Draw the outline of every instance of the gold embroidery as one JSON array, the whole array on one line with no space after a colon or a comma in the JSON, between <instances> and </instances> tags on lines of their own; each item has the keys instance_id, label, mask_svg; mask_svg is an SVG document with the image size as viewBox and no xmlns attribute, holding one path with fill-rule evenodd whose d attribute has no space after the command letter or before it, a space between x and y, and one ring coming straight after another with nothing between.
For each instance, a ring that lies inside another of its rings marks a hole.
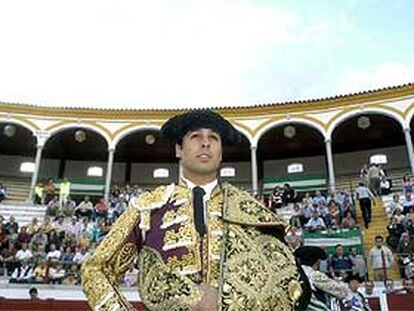
<instances>
[{"instance_id":1,"label":"gold embroidery","mask_svg":"<svg viewBox=\"0 0 414 311\"><path fill-rule=\"evenodd\" d=\"M82 287L87 297L89 305L95 310L110 310L117 305L121 306L121 310L135 310L132 306L121 293L119 290L118 281L124 274L137 255L137 249L135 245L131 243L125 243L125 240L139 221L139 214L137 210L130 208L122 214L114 225L110 232L99 245L92 256L85 261L82 266Z\"/></svg>"},{"instance_id":2,"label":"gold embroidery","mask_svg":"<svg viewBox=\"0 0 414 311\"><path fill-rule=\"evenodd\" d=\"M238 189L228 183L224 183L223 188L226 193L226 203L225 212L222 217L229 222L255 226L266 225L286 225L276 214L272 212L263 205L253 198L246 192Z\"/></svg>"},{"instance_id":3,"label":"gold embroidery","mask_svg":"<svg viewBox=\"0 0 414 311\"><path fill-rule=\"evenodd\" d=\"M292 294L294 287L292 281L299 282L299 276L293 256L287 246L274 237L262 234L253 227L230 224L226 224L226 234L227 238L221 261L222 283L220 287L221 297L221 310L256 310L260 311L275 310L293 310L297 297L297 290Z\"/></svg>"},{"instance_id":4,"label":"gold embroidery","mask_svg":"<svg viewBox=\"0 0 414 311\"><path fill-rule=\"evenodd\" d=\"M160 311L182 311L189 310L198 303L201 298L201 293L197 285L193 283L190 279L181 275L167 266L163 261L160 254L156 251L148 247L144 247L139 256L139 267L140 271L139 280L139 285L140 295L145 305L149 310Z\"/></svg>"}]
</instances>

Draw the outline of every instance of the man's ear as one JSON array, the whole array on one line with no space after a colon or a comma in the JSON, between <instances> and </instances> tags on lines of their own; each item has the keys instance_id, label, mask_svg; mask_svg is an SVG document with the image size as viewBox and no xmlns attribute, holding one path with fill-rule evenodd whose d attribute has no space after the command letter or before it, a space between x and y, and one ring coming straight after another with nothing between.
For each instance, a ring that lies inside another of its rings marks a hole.
<instances>
[{"instance_id":1,"label":"man's ear","mask_svg":"<svg viewBox=\"0 0 414 311\"><path fill-rule=\"evenodd\" d=\"M177 158L181 159L182 155L182 146L178 144L176 144L175 147L176 158Z\"/></svg>"}]
</instances>

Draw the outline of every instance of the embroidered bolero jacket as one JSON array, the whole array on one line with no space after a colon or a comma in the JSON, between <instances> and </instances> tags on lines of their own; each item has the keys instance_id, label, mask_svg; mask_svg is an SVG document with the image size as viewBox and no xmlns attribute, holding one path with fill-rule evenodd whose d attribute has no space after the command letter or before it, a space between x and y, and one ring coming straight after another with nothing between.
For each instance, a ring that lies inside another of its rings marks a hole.
<instances>
[{"instance_id":1,"label":"embroidered bolero jacket","mask_svg":"<svg viewBox=\"0 0 414 311\"><path fill-rule=\"evenodd\" d=\"M95 310L135 310L120 292L119 284L125 273L137 258L139 271L138 288L141 299L147 309L164 311L189 310L199 302L203 294L200 284L206 284L217 287L219 292L218 310L294 310L304 291L304 286L299 269L289 248L278 238L274 236L275 231L283 236L284 224L279 217L253 198L247 193L227 183L222 183L214 189L206 207L207 234L202 239L198 236L194 223L191 191L185 184L162 186L151 192L146 192L139 198L130 202L130 207L122 214L106 237L99 245L93 255L85 261L82 267L82 286L91 307Z\"/></svg>"}]
</instances>

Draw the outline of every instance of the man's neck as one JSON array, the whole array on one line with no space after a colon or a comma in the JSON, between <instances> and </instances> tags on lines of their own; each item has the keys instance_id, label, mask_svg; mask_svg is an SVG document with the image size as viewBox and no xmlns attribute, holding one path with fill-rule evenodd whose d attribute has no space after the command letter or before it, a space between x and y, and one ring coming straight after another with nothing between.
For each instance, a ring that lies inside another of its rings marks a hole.
<instances>
[{"instance_id":1,"label":"man's neck","mask_svg":"<svg viewBox=\"0 0 414 311\"><path fill-rule=\"evenodd\" d=\"M212 182L217 178L215 174L214 175L202 176L192 176L185 173L184 172L183 177L187 180L197 185L202 186L208 184Z\"/></svg>"}]
</instances>

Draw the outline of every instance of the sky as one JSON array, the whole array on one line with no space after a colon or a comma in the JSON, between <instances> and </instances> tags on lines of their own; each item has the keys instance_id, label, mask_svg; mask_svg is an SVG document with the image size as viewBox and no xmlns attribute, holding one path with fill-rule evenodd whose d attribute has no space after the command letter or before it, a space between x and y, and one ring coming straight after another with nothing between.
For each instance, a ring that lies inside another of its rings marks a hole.
<instances>
[{"instance_id":1,"label":"sky","mask_svg":"<svg viewBox=\"0 0 414 311\"><path fill-rule=\"evenodd\" d=\"M0 101L44 106L149 109L244 106L328 97L414 82L414 1L408 0L296 0L240 0L236 1L216 0L153 0L149 1L131 0L0 0Z\"/></svg>"}]
</instances>

